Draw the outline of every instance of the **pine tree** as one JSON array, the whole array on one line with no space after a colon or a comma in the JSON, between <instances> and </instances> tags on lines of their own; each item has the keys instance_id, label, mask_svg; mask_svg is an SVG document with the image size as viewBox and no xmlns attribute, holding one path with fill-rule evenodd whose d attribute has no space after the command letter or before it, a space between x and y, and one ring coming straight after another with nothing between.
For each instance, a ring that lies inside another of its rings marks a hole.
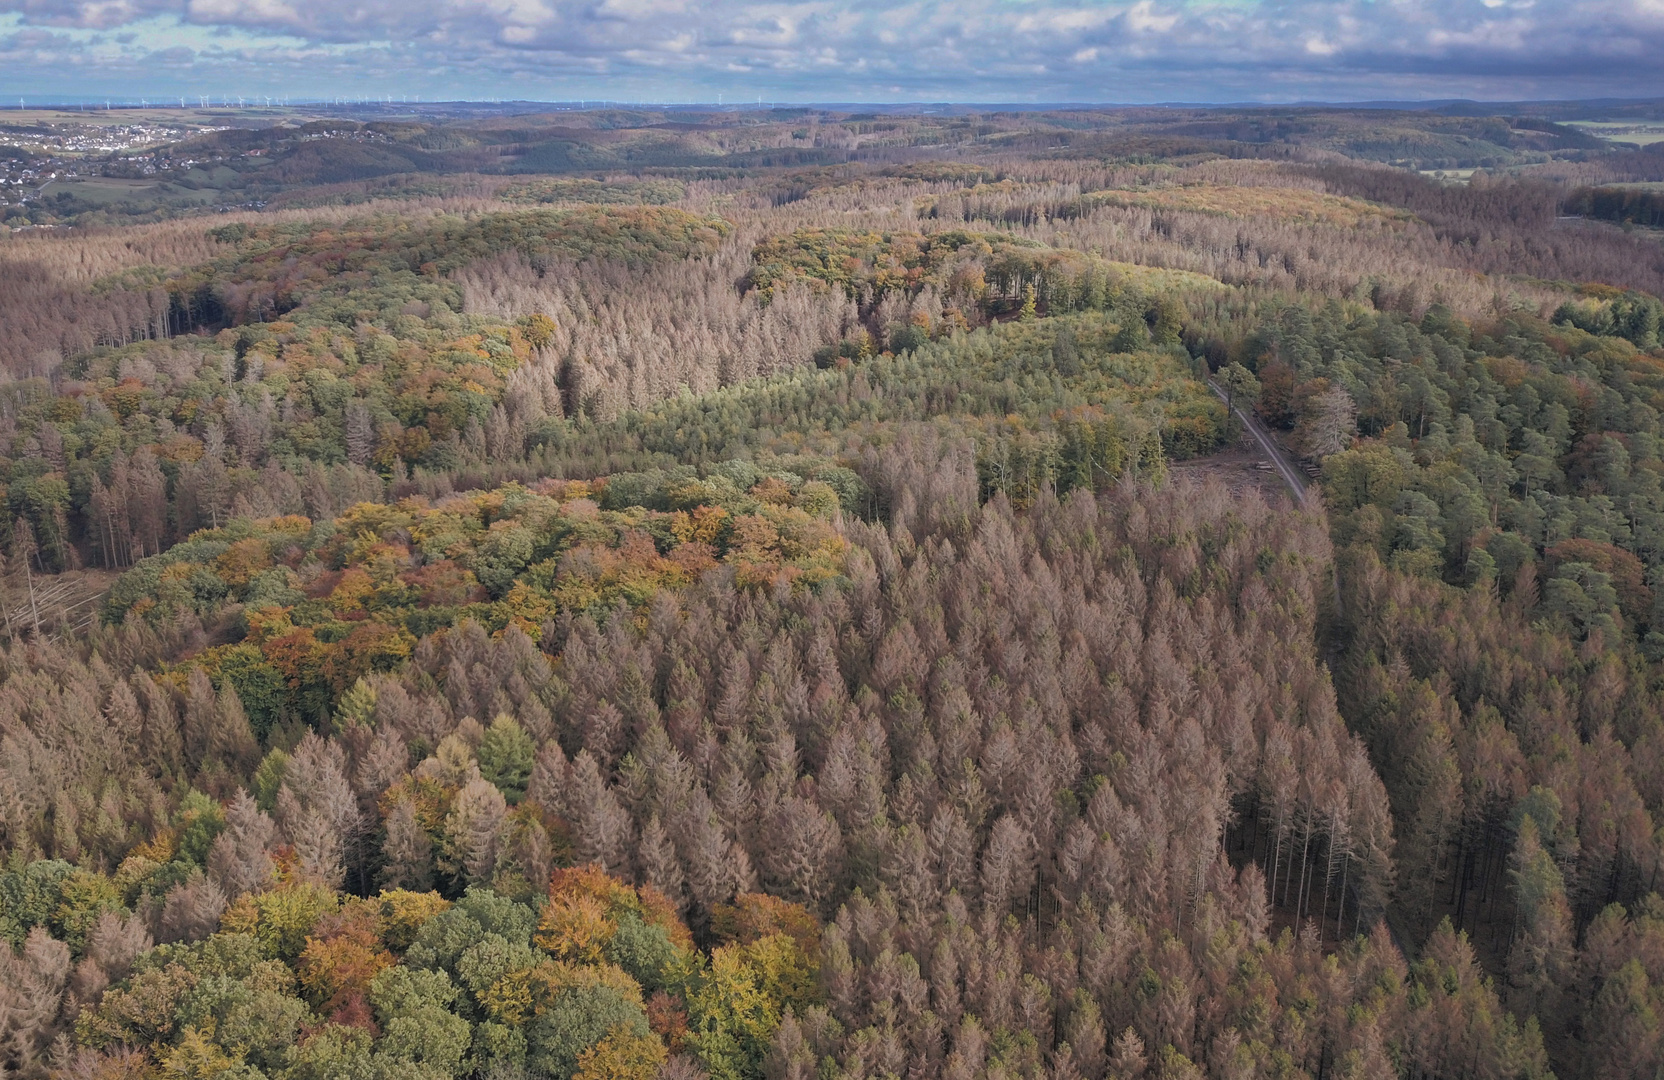
<instances>
[{"instance_id":1,"label":"pine tree","mask_svg":"<svg viewBox=\"0 0 1664 1080\"><path fill-rule=\"evenodd\" d=\"M226 897L214 883L203 876L200 871L193 871L190 877L167 893L157 924L156 937L160 942L194 942L204 940L216 931L226 906Z\"/></svg>"},{"instance_id":2,"label":"pine tree","mask_svg":"<svg viewBox=\"0 0 1664 1080\"><path fill-rule=\"evenodd\" d=\"M353 401L344 409L344 441L348 461L359 466L367 466L370 462L375 446L374 428L368 407L363 402Z\"/></svg>"},{"instance_id":3,"label":"pine tree","mask_svg":"<svg viewBox=\"0 0 1664 1080\"><path fill-rule=\"evenodd\" d=\"M1508 955L1508 977L1526 1007L1524 1011L1552 1017L1558 1013L1560 991L1571 982L1575 952L1575 935L1561 875L1550 854L1543 848L1537 823L1528 813L1521 821L1508 872L1514 886L1517 931Z\"/></svg>"},{"instance_id":4,"label":"pine tree","mask_svg":"<svg viewBox=\"0 0 1664 1080\"><path fill-rule=\"evenodd\" d=\"M214 723L207 749L209 758L221 763L239 777L247 777L259 763L261 756L258 745L241 702L231 681L227 679L216 697Z\"/></svg>"},{"instance_id":5,"label":"pine tree","mask_svg":"<svg viewBox=\"0 0 1664 1080\"><path fill-rule=\"evenodd\" d=\"M540 805L552 810L564 808L566 785L570 767L558 742L550 740L539 750L527 783L526 796Z\"/></svg>"},{"instance_id":6,"label":"pine tree","mask_svg":"<svg viewBox=\"0 0 1664 1080\"><path fill-rule=\"evenodd\" d=\"M353 785L361 800L361 806L368 814L377 798L405 773L409 760L408 750L397 730L391 724L382 724L376 731L375 737L364 754L357 761L353 775Z\"/></svg>"},{"instance_id":7,"label":"pine tree","mask_svg":"<svg viewBox=\"0 0 1664 1080\"><path fill-rule=\"evenodd\" d=\"M184 702L182 732L186 760L193 768L202 769L211 759L212 747L215 741L220 718L218 703L213 687L206 673L197 667L188 673Z\"/></svg>"},{"instance_id":8,"label":"pine tree","mask_svg":"<svg viewBox=\"0 0 1664 1080\"><path fill-rule=\"evenodd\" d=\"M1127 1027L1113 1042L1107 1075L1118 1080L1139 1080L1146 1075L1147 1061L1144 1042L1132 1027Z\"/></svg>"},{"instance_id":9,"label":"pine tree","mask_svg":"<svg viewBox=\"0 0 1664 1080\"><path fill-rule=\"evenodd\" d=\"M15 952L10 942L0 942L0 1018L0 1031L5 1037L0 1053L9 1071L35 1066L43 1052L57 1033L64 1001L64 993L71 971L71 953L67 945L51 936L45 927L36 926Z\"/></svg>"},{"instance_id":10,"label":"pine tree","mask_svg":"<svg viewBox=\"0 0 1664 1080\"><path fill-rule=\"evenodd\" d=\"M497 717L486 731L477 752L482 776L500 789L510 805L516 804L525 796L535 761L535 745L516 720L505 714Z\"/></svg>"},{"instance_id":11,"label":"pine tree","mask_svg":"<svg viewBox=\"0 0 1664 1080\"><path fill-rule=\"evenodd\" d=\"M672 823L672 835L684 869L689 892L697 908L707 912L717 904L727 902L738 890L739 883L736 868L730 860L731 843L716 818L715 813L702 789L695 789L689 801Z\"/></svg>"},{"instance_id":12,"label":"pine tree","mask_svg":"<svg viewBox=\"0 0 1664 1080\"><path fill-rule=\"evenodd\" d=\"M129 463L130 484L128 492L127 517L131 524L134 549L127 561L129 565L148 555L160 553L166 534L167 511L169 506L166 480L157 461L148 447L142 447L131 456Z\"/></svg>"},{"instance_id":13,"label":"pine tree","mask_svg":"<svg viewBox=\"0 0 1664 1080\"><path fill-rule=\"evenodd\" d=\"M260 890L273 881L274 865L269 853L276 839L276 826L247 793L239 790L225 810L226 827L215 839L210 851L207 866L208 877L224 897L233 900L248 892Z\"/></svg>"},{"instance_id":14,"label":"pine tree","mask_svg":"<svg viewBox=\"0 0 1664 1080\"><path fill-rule=\"evenodd\" d=\"M1631 959L1606 978L1590 1003L1584 1030L1583 1044L1588 1075L1599 1077L1629 1077L1654 1075L1660 1065L1660 1027L1654 992L1646 972L1638 960Z\"/></svg>"},{"instance_id":15,"label":"pine tree","mask_svg":"<svg viewBox=\"0 0 1664 1080\"><path fill-rule=\"evenodd\" d=\"M610 771L623 753L626 735L623 715L618 708L609 702L603 701L589 710L582 722L582 745L604 770Z\"/></svg>"},{"instance_id":16,"label":"pine tree","mask_svg":"<svg viewBox=\"0 0 1664 1080\"><path fill-rule=\"evenodd\" d=\"M296 877L331 891L340 890L345 883L347 868L346 840L329 815L316 806L297 810L290 788L285 787L279 797L278 815L289 823L288 830L294 852Z\"/></svg>"},{"instance_id":17,"label":"pine tree","mask_svg":"<svg viewBox=\"0 0 1664 1080\"><path fill-rule=\"evenodd\" d=\"M943 893L957 892L967 897L972 896L976 880L975 846L973 834L956 807L945 806L938 809L930 824L927 837L930 854Z\"/></svg>"},{"instance_id":18,"label":"pine tree","mask_svg":"<svg viewBox=\"0 0 1664 1080\"><path fill-rule=\"evenodd\" d=\"M649 818L643 829L637 855L637 864L641 879L659 891L679 907L685 902L685 879L677 854L656 813Z\"/></svg>"},{"instance_id":19,"label":"pine tree","mask_svg":"<svg viewBox=\"0 0 1664 1080\"><path fill-rule=\"evenodd\" d=\"M602 779L596 759L585 749L575 757L565 793L566 818L570 822L574 854L581 861L595 861L610 873L622 875L629 869L633 834L632 821L613 792Z\"/></svg>"},{"instance_id":20,"label":"pine tree","mask_svg":"<svg viewBox=\"0 0 1664 1080\"><path fill-rule=\"evenodd\" d=\"M841 877L842 840L838 826L832 815L800 797L790 796L781 803L768 822L761 851L765 880L791 898L800 900L813 910L824 911L826 903L840 891Z\"/></svg>"},{"instance_id":21,"label":"pine tree","mask_svg":"<svg viewBox=\"0 0 1664 1080\"><path fill-rule=\"evenodd\" d=\"M175 696L171 690L142 672L135 672L130 681L136 692L136 696L144 705L145 720L142 735L138 742L145 764L161 776L177 776L184 769L184 750Z\"/></svg>"},{"instance_id":22,"label":"pine tree","mask_svg":"<svg viewBox=\"0 0 1664 1080\"><path fill-rule=\"evenodd\" d=\"M335 711L334 723L336 732L343 732L355 726L373 727L379 689L369 680L361 677L342 694Z\"/></svg>"},{"instance_id":23,"label":"pine tree","mask_svg":"<svg viewBox=\"0 0 1664 1080\"><path fill-rule=\"evenodd\" d=\"M440 870L469 885L487 885L491 882L501 853L507 805L500 790L484 778L475 777L458 793L444 824L444 841L439 860Z\"/></svg>"},{"instance_id":24,"label":"pine tree","mask_svg":"<svg viewBox=\"0 0 1664 1080\"><path fill-rule=\"evenodd\" d=\"M386 822L386 838L384 846L384 861L380 876L382 887L392 889L401 888L419 892L431 889L434 883L434 858L431 838L416 819L414 804L407 796L394 803Z\"/></svg>"},{"instance_id":25,"label":"pine tree","mask_svg":"<svg viewBox=\"0 0 1664 1080\"><path fill-rule=\"evenodd\" d=\"M1006 815L996 821L982 857L981 870L982 899L988 911L997 914L1003 913L1012 900L1027 888L1030 876L1032 839L1012 816Z\"/></svg>"},{"instance_id":26,"label":"pine tree","mask_svg":"<svg viewBox=\"0 0 1664 1080\"><path fill-rule=\"evenodd\" d=\"M345 774L345 754L339 743L326 741L310 731L297 745L284 771L284 780L276 802L276 820L289 842L294 845L302 872L311 879L338 889L349 869L362 869L362 853L357 849L362 836L363 821L356 796Z\"/></svg>"}]
</instances>

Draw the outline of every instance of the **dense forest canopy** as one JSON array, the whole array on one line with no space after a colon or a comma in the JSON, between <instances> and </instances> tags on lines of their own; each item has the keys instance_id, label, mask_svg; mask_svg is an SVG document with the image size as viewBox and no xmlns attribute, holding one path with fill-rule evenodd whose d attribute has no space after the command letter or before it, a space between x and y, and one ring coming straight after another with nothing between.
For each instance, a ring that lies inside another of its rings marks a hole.
<instances>
[{"instance_id":1,"label":"dense forest canopy","mask_svg":"<svg viewBox=\"0 0 1664 1080\"><path fill-rule=\"evenodd\" d=\"M1376 111L1169 109L1000 114L574 112L248 123L97 163L128 204L79 188L5 209L0 264L0 1063L29 1079L712 1080L1638 1077L1664 1066L1664 245L1648 213L1664 160L1543 118Z\"/></svg>"}]
</instances>

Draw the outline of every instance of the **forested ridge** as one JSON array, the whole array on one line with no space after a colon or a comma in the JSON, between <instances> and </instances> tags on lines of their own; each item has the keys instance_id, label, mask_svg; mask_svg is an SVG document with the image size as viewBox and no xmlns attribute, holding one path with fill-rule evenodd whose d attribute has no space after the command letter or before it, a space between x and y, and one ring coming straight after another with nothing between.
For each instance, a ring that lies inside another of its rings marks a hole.
<instances>
[{"instance_id":1,"label":"forested ridge","mask_svg":"<svg viewBox=\"0 0 1664 1080\"><path fill-rule=\"evenodd\" d=\"M0 239L0 609L0 1063L40 1078L826 1080L867 1078L1636 1077L1664 1068L1664 488L1664 249L1646 232L1559 216L1652 177L1649 154L1606 152L1554 127L1433 117L1252 119L1179 112L928 121L822 117L669 135L626 113L567 118L554 145L540 125L371 130L424 172L362 188L300 181L268 211ZM1453 186L1366 160L1412 128L1434 149L1535 165ZM1307 470L1305 497L1251 478L1258 450L1229 401ZM277 153L286 135L224 137Z\"/></svg>"}]
</instances>

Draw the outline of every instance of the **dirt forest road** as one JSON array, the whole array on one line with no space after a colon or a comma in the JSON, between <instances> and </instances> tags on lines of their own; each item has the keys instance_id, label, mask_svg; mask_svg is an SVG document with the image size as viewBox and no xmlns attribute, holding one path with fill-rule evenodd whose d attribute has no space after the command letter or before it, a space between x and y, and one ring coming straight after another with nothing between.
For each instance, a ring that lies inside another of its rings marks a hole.
<instances>
[{"instance_id":1,"label":"dirt forest road","mask_svg":"<svg viewBox=\"0 0 1664 1080\"><path fill-rule=\"evenodd\" d=\"M1245 429L1257 442L1295 498L1302 506L1307 502L1306 485L1299 468L1270 436L1256 418L1231 404L1228 396L1218 384L1209 378L1208 386L1221 400L1226 402Z\"/></svg>"},{"instance_id":2,"label":"dirt forest road","mask_svg":"<svg viewBox=\"0 0 1664 1080\"><path fill-rule=\"evenodd\" d=\"M1261 448L1294 496L1295 500L1303 507L1310 507L1306 482L1298 465L1269 434L1257 418L1234 406L1222 388L1210 378L1208 384L1211 390L1224 401ZM1342 610L1343 604L1338 573L1338 563L1331 566L1332 575L1333 599L1337 616ZM1331 665L1336 657L1330 656Z\"/></svg>"}]
</instances>

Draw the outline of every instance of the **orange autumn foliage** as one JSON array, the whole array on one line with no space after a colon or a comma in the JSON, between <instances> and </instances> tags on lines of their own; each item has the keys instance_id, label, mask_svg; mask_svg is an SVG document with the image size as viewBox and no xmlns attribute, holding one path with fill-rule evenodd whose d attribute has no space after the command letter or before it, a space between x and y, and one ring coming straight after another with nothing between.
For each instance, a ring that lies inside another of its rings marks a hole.
<instances>
[{"instance_id":1,"label":"orange autumn foliage","mask_svg":"<svg viewBox=\"0 0 1664 1080\"><path fill-rule=\"evenodd\" d=\"M300 983L311 1003L326 1015L349 1004L352 998L361 997L377 974L396 961L382 944L378 913L371 900L350 905L344 912L323 917L307 940L297 965Z\"/></svg>"}]
</instances>

